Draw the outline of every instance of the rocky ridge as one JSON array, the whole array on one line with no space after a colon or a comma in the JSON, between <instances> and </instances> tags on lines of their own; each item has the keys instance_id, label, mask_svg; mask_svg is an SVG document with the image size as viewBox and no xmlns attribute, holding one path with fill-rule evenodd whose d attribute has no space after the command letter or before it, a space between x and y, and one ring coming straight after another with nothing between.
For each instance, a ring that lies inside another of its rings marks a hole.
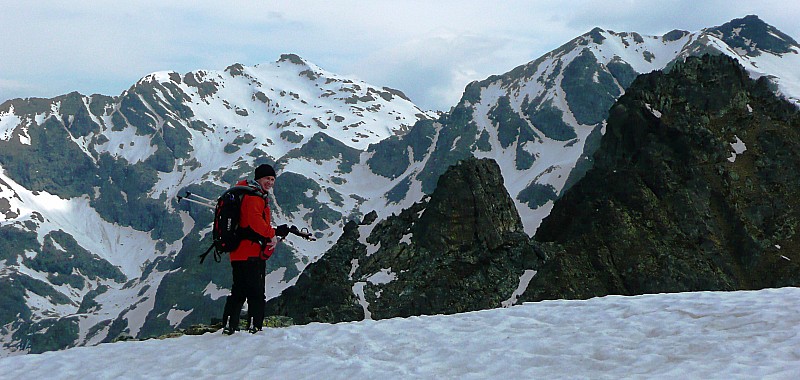
<instances>
[{"instance_id":1,"label":"rocky ridge","mask_svg":"<svg viewBox=\"0 0 800 380\"><path fill-rule=\"evenodd\" d=\"M270 313L292 317L297 323L334 322L431 314L445 314L499 307L527 301L586 298L598 296L710 290L738 290L800 285L798 238L800 167L800 113L794 105L774 95L767 79L751 80L742 66L729 57L708 55L676 64L669 73L657 72L640 76L613 107L592 169L559 199L532 240L523 233L519 215L505 189L497 164L493 160L471 158L458 163L442 175L433 194L398 214L378 222L372 213L359 224L350 221L338 243L319 261L308 266L295 285L268 302Z\"/></svg>"},{"instance_id":2,"label":"rocky ridge","mask_svg":"<svg viewBox=\"0 0 800 380\"><path fill-rule=\"evenodd\" d=\"M493 160L471 158L453 166L441 177L434 193L397 215L378 221L372 212L359 223L352 221L345 225L344 233L334 246L318 261L309 265L292 287L267 303L267 313L289 316L297 323L307 323L312 321L335 322L430 314L447 314L498 307L511 298L525 272L537 269L545 254L528 238L512 200L505 189L499 167Z\"/></svg>"},{"instance_id":3,"label":"rocky ridge","mask_svg":"<svg viewBox=\"0 0 800 380\"><path fill-rule=\"evenodd\" d=\"M766 79L752 80L735 60L722 56L703 56L675 66L668 74L657 72L639 77L611 110L607 129L596 155L594 168L558 201L535 236L537 241L555 243L562 251L544 266L523 296L524 301L554 298L584 298L603 295L712 290L737 290L800 285L800 250L798 189L800 185L800 114L795 106L774 96Z\"/></svg>"}]
</instances>

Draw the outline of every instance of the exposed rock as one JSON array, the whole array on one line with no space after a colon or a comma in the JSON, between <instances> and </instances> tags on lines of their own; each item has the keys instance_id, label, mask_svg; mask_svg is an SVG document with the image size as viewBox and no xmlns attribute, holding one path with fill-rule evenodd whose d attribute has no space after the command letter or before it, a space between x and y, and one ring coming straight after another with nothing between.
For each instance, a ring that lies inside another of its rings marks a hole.
<instances>
[{"instance_id":1,"label":"exposed rock","mask_svg":"<svg viewBox=\"0 0 800 380\"><path fill-rule=\"evenodd\" d=\"M657 72L639 77L611 110L606 131L595 157L595 166L555 204L553 211L537 231L536 240L556 243L561 251L540 270L521 299L582 298L605 295L712 290L729 290L800 285L800 237L800 196L800 119L796 107L773 96L765 80L753 81L732 58L703 56L675 66L669 74Z\"/></svg>"},{"instance_id":2,"label":"exposed rock","mask_svg":"<svg viewBox=\"0 0 800 380\"><path fill-rule=\"evenodd\" d=\"M522 224L513 202L505 189L499 167L493 160L471 158L450 168L440 179L435 193L397 215L375 223L373 214L368 214L362 223L349 222L340 240L319 261L308 266L295 285L267 304L268 313L288 315L299 324L313 321L334 322L358 320L368 317L376 319L427 314L445 314L498 307L514 293L525 270L537 268L544 254L536 248L524 232ZM360 235L370 232L368 237Z\"/></svg>"}]
</instances>

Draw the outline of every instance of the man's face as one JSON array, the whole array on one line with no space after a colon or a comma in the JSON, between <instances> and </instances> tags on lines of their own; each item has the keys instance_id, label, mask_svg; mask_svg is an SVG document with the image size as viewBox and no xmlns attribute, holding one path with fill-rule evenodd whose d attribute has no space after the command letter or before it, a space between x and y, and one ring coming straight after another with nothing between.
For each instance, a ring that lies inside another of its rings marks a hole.
<instances>
[{"instance_id":1,"label":"man's face","mask_svg":"<svg viewBox=\"0 0 800 380\"><path fill-rule=\"evenodd\" d=\"M263 191L266 192L270 190L274 185L275 181L275 177L271 176L266 176L257 180L257 181L262 188Z\"/></svg>"}]
</instances>

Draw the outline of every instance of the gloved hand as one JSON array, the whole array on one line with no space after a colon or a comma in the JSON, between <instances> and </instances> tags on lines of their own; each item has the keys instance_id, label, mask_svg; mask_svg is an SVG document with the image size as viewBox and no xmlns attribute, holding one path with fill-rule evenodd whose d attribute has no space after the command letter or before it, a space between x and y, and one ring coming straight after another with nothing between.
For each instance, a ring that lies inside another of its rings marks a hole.
<instances>
[{"instance_id":1,"label":"gloved hand","mask_svg":"<svg viewBox=\"0 0 800 380\"><path fill-rule=\"evenodd\" d=\"M280 237L284 238L290 233L290 229L288 225L287 224L284 224L280 225L275 228L276 234L276 236L280 236Z\"/></svg>"}]
</instances>

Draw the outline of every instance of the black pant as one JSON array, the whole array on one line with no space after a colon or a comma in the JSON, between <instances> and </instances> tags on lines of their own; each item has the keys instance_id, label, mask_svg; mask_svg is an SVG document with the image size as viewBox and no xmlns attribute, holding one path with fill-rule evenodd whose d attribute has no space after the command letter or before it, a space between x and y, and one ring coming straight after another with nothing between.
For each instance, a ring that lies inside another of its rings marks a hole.
<instances>
[{"instance_id":1,"label":"black pant","mask_svg":"<svg viewBox=\"0 0 800 380\"><path fill-rule=\"evenodd\" d=\"M242 307L246 300L248 303L248 327L261 329L263 325L265 302L265 275L266 261L256 258L251 258L246 261L231 261L233 279L233 283L231 291L231 295L227 296L223 317L223 325L238 331L240 315Z\"/></svg>"}]
</instances>

